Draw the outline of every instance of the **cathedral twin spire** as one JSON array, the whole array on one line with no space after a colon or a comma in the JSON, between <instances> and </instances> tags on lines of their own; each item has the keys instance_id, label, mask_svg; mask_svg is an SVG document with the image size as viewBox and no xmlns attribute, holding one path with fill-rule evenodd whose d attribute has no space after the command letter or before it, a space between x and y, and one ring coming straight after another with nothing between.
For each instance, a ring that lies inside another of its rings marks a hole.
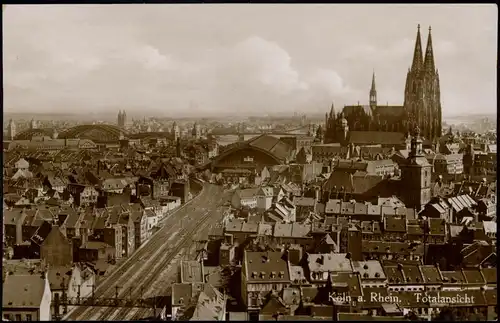
<instances>
[{"instance_id":1,"label":"cathedral twin spire","mask_svg":"<svg viewBox=\"0 0 500 323\"><path fill-rule=\"evenodd\" d=\"M411 71L416 71L414 72L421 71L434 72L435 68L433 51L432 40L431 27L429 27L429 31L426 49L425 59L422 51L421 38L420 29L420 25L418 25L417 30L417 37L415 45L413 61Z\"/></svg>"},{"instance_id":2,"label":"cathedral twin spire","mask_svg":"<svg viewBox=\"0 0 500 323\"><path fill-rule=\"evenodd\" d=\"M124 109L123 112L120 109L119 111L117 120L118 126L124 128L126 124L126 113Z\"/></svg>"},{"instance_id":3,"label":"cathedral twin spire","mask_svg":"<svg viewBox=\"0 0 500 323\"><path fill-rule=\"evenodd\" d=\"M412 65L408 72L405 90L405 101L404 105L407 114L408 124L416 124L422 129L422 133L425 138L432 139L441 136L442 110L441 111L439 78L434 59L431 28L430 26L425 53L422 51L422 47L420 31L420 25L418 25L417 34Z\"/></svg>"}]
</instances>

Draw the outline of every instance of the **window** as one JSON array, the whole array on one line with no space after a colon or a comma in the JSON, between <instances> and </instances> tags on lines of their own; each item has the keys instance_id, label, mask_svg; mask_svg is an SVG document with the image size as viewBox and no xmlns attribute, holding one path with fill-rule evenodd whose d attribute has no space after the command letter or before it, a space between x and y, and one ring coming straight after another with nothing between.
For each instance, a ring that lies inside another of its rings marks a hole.
<instances>
[{"instance_id":1,"label":"window","mask_svg":"<svg viewBox=\"0 0 500 323\"><path fill-rule=\"evenodd\" d=\"M32 321L32 315L30 314L26 314L26 321Z\"/></svg>"},{"instance_id":2,"label":"window","mask_svg":"<svg viewBox=\"0 0 500 323\"><path fill-rule=\"evenodd\" d=\"M16 314L15 317L16 322L17 321L21 321L22 319L21 318L21 314Z\"/></svg>"}]
</instances>

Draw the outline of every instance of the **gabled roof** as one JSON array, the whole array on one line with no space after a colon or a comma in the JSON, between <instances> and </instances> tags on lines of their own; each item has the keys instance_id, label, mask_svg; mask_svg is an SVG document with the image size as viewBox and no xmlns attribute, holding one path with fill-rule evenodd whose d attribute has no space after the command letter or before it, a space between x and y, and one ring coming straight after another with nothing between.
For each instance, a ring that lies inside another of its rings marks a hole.
<instances>
[{"instance_id":1,"label":"gabled roof","mask_svg":"<svg viewBox=\"0 0 500 323\"><path fill-rule=\"evenodd\" d=\"M50 244L55 245L60 244L58 243L64 242L68 243L68 241L61 231L59 226L54 225L51 230L50 232L45 238L42 243L44 245Z\"/></svg>"}]
</instances>

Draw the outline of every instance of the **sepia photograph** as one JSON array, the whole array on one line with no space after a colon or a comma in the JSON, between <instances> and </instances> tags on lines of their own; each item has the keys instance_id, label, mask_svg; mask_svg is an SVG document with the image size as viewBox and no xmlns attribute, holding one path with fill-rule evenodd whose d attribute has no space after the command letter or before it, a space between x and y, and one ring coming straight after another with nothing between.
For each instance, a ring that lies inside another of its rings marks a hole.
<instances>
[{"instance_id":1,"label":"sepia photograph","mask_svg":"<svg viewBox=\"0 0 500 323\"><path fill-rule=\"evenodd\" d=\"M493 4L309 4L105 3L101 4L2 4L3 204L2 321L427 321L497 321L497 135L498 7Z\"/></svg>"}]
</instances>

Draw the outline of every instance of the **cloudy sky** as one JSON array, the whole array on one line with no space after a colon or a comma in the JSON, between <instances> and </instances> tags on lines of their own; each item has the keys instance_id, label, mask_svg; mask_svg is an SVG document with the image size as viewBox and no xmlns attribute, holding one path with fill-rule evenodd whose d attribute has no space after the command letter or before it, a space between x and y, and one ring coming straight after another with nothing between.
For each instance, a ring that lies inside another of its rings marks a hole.
<instances>
[{"instance_id":1,"label":"cloudy sky","mask_svg":"<svg viewBox=\"0 0 500 323\"><path fill-rule=\"evenodd\" d=\"M367 104L372 71L376 72L379 103L402 104L406 73L412 59L417 24L421 23L424 47L427 40L428 26L432 25L435 60L440 74L443 114L448 115L467 113L492 113L496 112L497 7L493 5L259 5L212 5L120 4L110 5L7 6L3 14L4 110L12 112L85 112L116 111L121 107L131 114L176 116L214 113L234 115L244 114L291 113L298 111L325 112L333 100L337 107L358 102Z\"/></svg>"}]
</instances>

